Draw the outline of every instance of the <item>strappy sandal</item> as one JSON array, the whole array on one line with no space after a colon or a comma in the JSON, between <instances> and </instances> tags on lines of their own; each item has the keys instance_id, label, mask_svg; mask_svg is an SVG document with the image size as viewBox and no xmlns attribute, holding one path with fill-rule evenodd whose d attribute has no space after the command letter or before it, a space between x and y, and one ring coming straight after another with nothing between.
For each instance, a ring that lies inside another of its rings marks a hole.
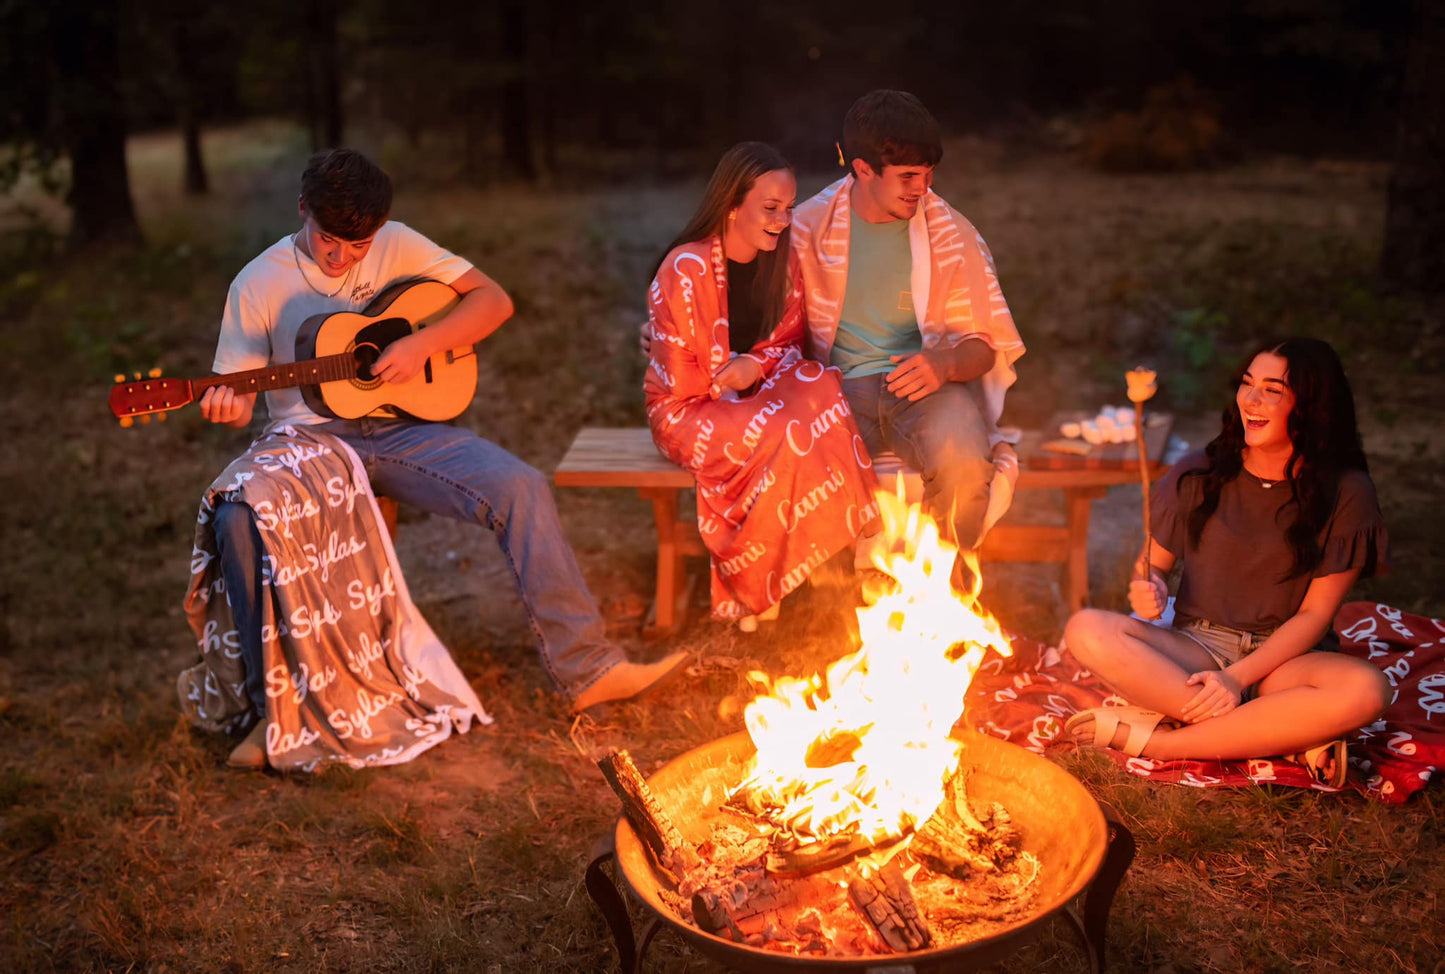
<instances>
[{"instance_id":1,"label":"strappy sandal","mask_svg":"<svg viewBox=\"0 0 1445 974\"><path fill-rule=\"evenodd\" d=\"M1074 732L1082 726L1085 720L1093 720L1092 747L1109 748L1120 726L1127 728L1127 736L1121 750L1131 756L1139 756L1160 723L1166 721L1166 716L1162 713L1139 707L1127 706L1096 708L1080 712L1069 718L1064 725L1064 730L1077 740L1079 736Z\"/></svg>"},{"instance_id":2,"label":"strappy sandal","mask_svg":"<svg viewBox=\"0 0 1445 974\"><path fill-rule=\"evenodd\" d=\"M1313 781L1322 786L1334 789L1342 788L1346 783L1348 771L1348 755L1347 742L1343 739L1336 739L1326 743L1295 754L1287 755L1286 759L1297 763L1309 773ZM1333 769L1326 767L1332 760Z\"/></svg>"}]
</instances>

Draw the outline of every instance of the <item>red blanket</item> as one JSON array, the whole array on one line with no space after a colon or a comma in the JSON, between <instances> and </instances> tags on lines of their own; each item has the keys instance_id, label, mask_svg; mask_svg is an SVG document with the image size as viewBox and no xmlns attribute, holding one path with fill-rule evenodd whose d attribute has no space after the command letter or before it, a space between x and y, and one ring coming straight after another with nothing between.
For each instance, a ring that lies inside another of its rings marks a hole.
<instances>
[{"instance_id":1,"label":"red blanket","mask_svg":"<svg viewBox=\"0 0 1445 974\"><path fill-rule=\"evenodd\" d=\"M1397 693L1381 720L1356 732L1349 738L1350 774L1347 786L1385 802L1402 802L1424 786L1445 761L1445 620L1407 614L1385 605L1354 601L1342 606L1335 623L1344 651L1374 663L1388 678ZM993 658L977 673L970 691L964 720L978 730L1038 751L1068 741L1062 725L1073 713L1102 705L1112 694L1066 651L1021 638L1014 641L1012 659ZM1240 761L1182 760L1160 761L1104 751L1129 772L1155 780L1200 787L1266 783L1320 789L1305 770L1292 762L1269 758Z\"/></svg>"},{"instance_id":2,"label":"red blanket","mask_svg":"<svg viewBox=\"0 0 1445 974\"><path fill-rule=\"evenodd\" d=\"M727 281L721 237L676 247L661 264L648 295L653 336L645 388L649 424L660 451L695 477L699 532L711 556L711 597L714 617L729 619L763 612L801 585L815 568L853 544L863 525L876 516L876 478L840 383L839 371L802 357L803 301L799 276L781 320L746 353L759 365L763 378L755 395L711 399L710 386L730 358Z\"/></svg>"}]
</instances>

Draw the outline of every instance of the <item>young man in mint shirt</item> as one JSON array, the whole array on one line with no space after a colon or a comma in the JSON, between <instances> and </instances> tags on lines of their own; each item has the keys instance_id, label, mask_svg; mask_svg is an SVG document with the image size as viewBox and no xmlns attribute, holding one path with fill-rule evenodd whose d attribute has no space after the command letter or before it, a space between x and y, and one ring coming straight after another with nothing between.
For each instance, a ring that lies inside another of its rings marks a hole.
<instances>
[{"instance_id":1,"label":"young man in mint shirt","mask_svg":"<svg viewBox=\"0 0 1445 974\"><path fill-rule=\"evenodd\" d=\"M877 90L858 99L845 117L843 148L851 172L795 209L791 239L804 279L811 355L842 370L844 390L870 454L891 452L922 475L925 503L949 539L965 550L981 542L994 468L994 449L1006 439L997 429L1006 391L1016 378L1013 363L1025 350L1001 292L990 253L974 226L931 190L934 168L943 156L938 123L916 97L903 91ZM954 579L964 584L957 565Z\"/></svg>"}]
</instances>

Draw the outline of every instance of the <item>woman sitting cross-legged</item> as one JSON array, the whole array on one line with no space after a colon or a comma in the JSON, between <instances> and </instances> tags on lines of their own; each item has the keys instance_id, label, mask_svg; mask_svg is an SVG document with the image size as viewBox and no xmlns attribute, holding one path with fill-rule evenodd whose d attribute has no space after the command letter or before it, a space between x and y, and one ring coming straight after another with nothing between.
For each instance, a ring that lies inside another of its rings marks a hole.
<instances>
[{"instance_id":1,"label":"woman sitting cross-legged","mask_svg":"<svg viewBox=\"0 0 1445 974\"><path fill-rule=\"evenodd\" d=\"M836 370L803 358L804 310L800 276L788 240L797 180L777 150L760 142L743 142L728 150L719 162L697 211L658 265L649 293L650 340L645 389L648 420L658 449L696 478L699 531L711 555L711 598L714 617L739 620L745 631L775 614L778 603L833 554L851 547L859 533L876 529L875 478Z\"/></svg>"},{"instance_id":2,"label":"woman sitting cross-legged","mask_svg":"<svg viewBox=\"0 0 1445 974\"><path fill-rule=\"evenodd\" d=\"M1246 361L1219 434L1202 453L1183 458L1154 486L1147 577L1139 570L1128 594L1137 618L1087 609L1069 619L1064 640L1071 652L1113 690L1137 706L1093 709L1071 717L1065 729L1081 745L1108 746L1153 759L1236 759L1288 755L1305 764L1317 782L1339 788L1346 778L1345 734L1376 719L1391 701L1391 688L1382 674L1370 663L1335 651L1332 623L1355 579L1368 576L1385 560L1387 538L1358 432L1351 389L1334 348L1315 338L1291 338L1266 343ZM1183 561L1172 628L1142 621L1161 617L1167 601L1166 579L1178 560Z\"/></svg>"}]
</instances>

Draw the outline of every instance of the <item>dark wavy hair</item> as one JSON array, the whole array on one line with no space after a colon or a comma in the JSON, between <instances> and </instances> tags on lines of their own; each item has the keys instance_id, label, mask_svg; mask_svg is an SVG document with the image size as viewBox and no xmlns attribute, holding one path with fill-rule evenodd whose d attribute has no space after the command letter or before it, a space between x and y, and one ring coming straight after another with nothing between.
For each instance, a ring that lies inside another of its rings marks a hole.
<instances>
[{"instance_id":1,"label":"dark wavy hair","mask_svg":"<svg viewBox=\"0 0 1445 974\"><path fill-rule=\"evenodd\" d=\"M736 144L725 152L716 166L697 209L685 227L663 252L653 270L653 277L669 253L678 246L711 238L724 232L729 211L740 205L759 177L775 170L792 171L792 167L777 149L766 143L749 141ZM777 247L772 251L760 251L756 258L758 265L752 288L754 301L762 313L761 334L768 335L780 320L792 287L789 265L790 255L790 228L785 228L779 236Z\"/></svg>"},{"instance_id":2,"label":"dark wavy hair","mask_svg":"<svg viewBox=\"0 0 1445 974\"><path fill-rule=\"evenodd\" d=\"M886 165L935 166L942 160L943 150L939 124L918 98L910 93L880 88L863 95L849 109L844 119L842 149L851 172L854 159L861 159L881 176Z\"/></svg>"},{"instance_id":3,"label":"dark wavy hair","mask_svg":"<svg viewBox=\"0 0 1445 974\"><path fill-rule=\"evenodd\" d=\"M310 158L301 178L301 197L308 211L323 231L344 241L360 241L372 236L388 218L393 200L392 182L386 172L361 153L346 147L318 152Z\"/></svg>"},{"instance_id":4,"label":"dark wavy hair","mask_svg":"<svg viewBox=\"0 0 1445 974\"><path fill-rule=\"evenodd\" d=\"M1294 554L1294 565L1287 578L1309 574L1323 557L1318 540L1337 503L1341 475L1348 470L1369 471L1357 425L1353 394L1343 366L1331 344L1308 336L1267 341L1250 352L1233 375L1232 389L1237 390L1247 369L1257 355L1268 352L1284 358L1287 364L1286 382L1296 398L1286 426L1294 450L1285 470L1293 489L1293 498L1285 507L1295 506L1296 514L1284 534ZM1222 413L1221 431L1205 448L1207 467L1187 473L1178 483L1181 494L1189 477L1200 477L1200 500L1190 513L1187 522L1189 543L1196 548L1208 519L1217 510L1223 485L1238 477L1243 468L1244 426L1235 396Z\"/></svg>"}]
</instances>

